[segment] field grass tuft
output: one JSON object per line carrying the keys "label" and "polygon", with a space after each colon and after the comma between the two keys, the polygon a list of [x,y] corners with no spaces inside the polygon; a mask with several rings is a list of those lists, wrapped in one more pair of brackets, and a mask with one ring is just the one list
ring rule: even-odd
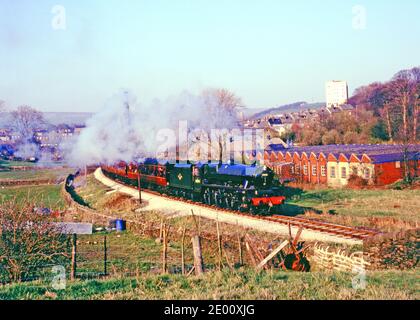
{"label": "field grass tuft", "polygon": [[413,271],[398,272],[394,271],[367,273],[365,289],[355,290],[352,286],[353,274],[339,273],[325,273],[319,272],[306,274],[280,271],[270,271],[258,273],[248,269],[242,269],[235,272],[225,271],[220,271],[209,272],[200,277],[186,277],[179,275],[143,275],[131,278],[115,278],[111,279],[69,282],[65,290],[55,291],[49,283],[42,282],[26,283],[0,287],[0,299],[93,299],[129,299],[190,299],[233,299],[237,300],[246,299],[314,299],[318,300],[331,299],[347,300],[352,299],[419,299],[419,294],[417,282],[419,272]]}

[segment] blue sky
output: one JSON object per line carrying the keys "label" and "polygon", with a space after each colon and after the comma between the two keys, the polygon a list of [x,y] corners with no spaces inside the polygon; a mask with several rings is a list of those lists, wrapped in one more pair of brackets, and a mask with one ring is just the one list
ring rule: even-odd
{"label": "blue sky", "polygon": [[[21,104],[28,104],[45,111],[95,111],[101,108],[106,100],[121,88],[130,88],[142,100],[149,101],[154,98],[163,98],[186,90],[196,93],[207,87],[226,87],[240,96],[247,107],[267,107],[304,100],[310,102],[324,101],[324,84],[327,79],[348,80],[351,93],[357,87],[371,82],[388,80],[398,70],[420,65],[420,2],[416,0],[393,1],[375,0],[303,0],[291,1],[269,0],[85,0],[0,0],[0,99],[5,100],[11,108]],[[66,9],[66,30],[54,30],[50,24],[55,15],[50,11],[57,3]],[[351,26],[354,16],[352,8],[361,4],[366,10],[366,28],[358,31]]]}

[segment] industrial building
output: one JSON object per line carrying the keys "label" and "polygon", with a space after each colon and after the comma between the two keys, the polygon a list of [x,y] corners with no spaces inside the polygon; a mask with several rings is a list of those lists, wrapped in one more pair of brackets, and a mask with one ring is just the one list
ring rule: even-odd
{"label": "industrial building", "polygon": [[387,185],[402,179],[408,169],[412,176],[420,174],[420,144],[414,145],[334,145],[285,148],[283,145],[271,145],[265,150],[263,158],[264,163],[275,171],[282,181],[295,181],[314,184],[326,184],[333,187],[339,187],[347,185],[350,177],[357,176],[366,181],[368,185]]}

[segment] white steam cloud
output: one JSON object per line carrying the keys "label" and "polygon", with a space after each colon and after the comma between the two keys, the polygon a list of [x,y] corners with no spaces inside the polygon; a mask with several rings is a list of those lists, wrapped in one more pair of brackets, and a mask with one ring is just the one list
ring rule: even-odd
{"label": "white steam cloud", "polygon": [[[112,163],[119,161],[130,161],[145,157],[154,157],[162,143],[162,132],[176,132],[179,121],[187,121],[189,131],[200,129],[207,130],[221,128],[234,128],[237,124],[237,116],[232,112],[221,112],[212,98],[195,95],[185,92],[176,97],[169,98],[164,101],[156,100],[149,105],[144,105],[138,102],[135,96],[130,91],[122,90],[114,96],[105,104],[103,109],[90,118],[86,123],[86,127],[74,143],[70,152],[69,161],[71,165],[82,166],[87,164]],[[163,134],[163,140],[177,141],[175,137]]]}

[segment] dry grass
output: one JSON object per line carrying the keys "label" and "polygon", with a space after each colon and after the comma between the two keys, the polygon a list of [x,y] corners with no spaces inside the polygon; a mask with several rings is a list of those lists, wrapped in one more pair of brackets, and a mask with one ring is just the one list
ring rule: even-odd
{"label": "dry grass", "polygon": [[94,300],[105,299],[113,300],[120,299],[132,300],[137,299],[143,300],[152,299],[184,299],[193,300],[197,299],[236,300],[248,299],[253,300],[265,299],[296,300],[310,299],[323,300],[336,299],[341,300],[366,299],[377,299],[388,300],[399,299],[403,300],[408,299],[416,300],[420,298],[417,281],[419,275],[417,271],[403,272],[396,272],[392,271],[368,273],[366,279],[366,289],[354,290],[352,284],[353,274],[335,273],[324,273],[320,272],[307,274],[271,271],[258,273],[247,269],[243,269],[235,272],[209,272],[201,277],[188,277],[169,275],[142,275],[132,278],[116,278],[100,281],[89,281],[69,283],[66,289],[61,291],[54,291],[49,284],[38,283],[22,284],[0,288],[0,299],[90,299]]}
{"label": "dry grass", "polygon": [[5,187],[0,187],[0,205],[6,201],[14,199],[18,203],[25,203],[29,202],[34,203],[41,207],[47,207],[53,209],[62,210],[65,208],[65,204],[60,192],[61,187],[57,185],[43,185],[39,186],[35,186]]}
{"label": "dry grass", "polygon": [[355,190],[343,189],[341,190],[329,189],[306,190],[302,195],[291,200],[287,203],[306,208],[305,215],[332,222],[356,226],[362,226],[379,229],[388,232],[392,232],[410,229],[418,227],[420,202],[420,190]]}

